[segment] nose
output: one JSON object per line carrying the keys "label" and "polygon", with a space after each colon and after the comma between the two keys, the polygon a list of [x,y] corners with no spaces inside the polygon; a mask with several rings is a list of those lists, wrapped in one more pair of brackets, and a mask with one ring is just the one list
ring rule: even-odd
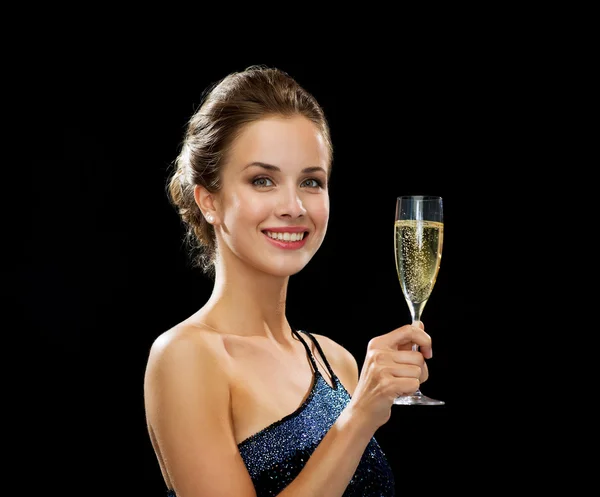
{"label": "nose", "polygon": [[281,217],[297,218],[306,214],[306,210],[295,186],[280,190],[280,194],[276,208],[276,216]]}

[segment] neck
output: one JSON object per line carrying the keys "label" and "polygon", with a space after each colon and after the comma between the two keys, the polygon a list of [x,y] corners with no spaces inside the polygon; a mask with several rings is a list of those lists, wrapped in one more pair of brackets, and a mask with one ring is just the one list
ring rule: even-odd
{"label": "neck", "polygon": [[292,339],[291,329],[286,317],[286,301],[289,276],[282,277],[266,274],[246,264],[225,264],[220,261],[216,264],[215,281],[212,293],[206,305],[199,311],[198,316],[209,326],[223,332],[243,336],[263,337],[283,345],[289,344]]}

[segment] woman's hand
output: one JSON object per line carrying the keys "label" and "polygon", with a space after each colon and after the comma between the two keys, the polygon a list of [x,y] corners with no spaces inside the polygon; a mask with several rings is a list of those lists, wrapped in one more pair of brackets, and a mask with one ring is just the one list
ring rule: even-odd
{"label": "woman's hand", "polygon": [[[424,360],[432,357],[431,339],[429,335],[425,333],[422,321],[419,325],[405,325],[386,334],[375,337],[369,341],[365,360],[349,407],[367,423],[372,423],[374,431],[389,420],[394,399],[400,395],[414,393],[428,377],[428,371]],[[412,350],[413,343],[420,347],[416,352]]]}

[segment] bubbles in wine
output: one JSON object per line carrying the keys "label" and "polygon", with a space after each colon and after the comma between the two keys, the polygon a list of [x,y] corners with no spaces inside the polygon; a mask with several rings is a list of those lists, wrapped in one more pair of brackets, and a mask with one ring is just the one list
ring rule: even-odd
{"label": "bubbles in wine", "polygon": [[396,264],[398,275],[405,297],[414,304],[425,302],[429,298],[437,277],[441,259],[443,240],[443,223],[423,220],[400,220],[395,222],[395,246]]}

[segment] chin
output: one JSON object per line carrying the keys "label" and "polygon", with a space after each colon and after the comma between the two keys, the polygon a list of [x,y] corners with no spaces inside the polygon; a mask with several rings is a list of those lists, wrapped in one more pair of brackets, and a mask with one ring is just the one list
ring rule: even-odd
{"label": "chin", "polygon": [[264,261],[259,267],[261,270],[274,276],[283,277],[288,277],[298,273],[304,269],[310,260],[310,258],[305,260],[291,261],[290,260],[282,261],[279,265],[275,260],[268,261]]}

